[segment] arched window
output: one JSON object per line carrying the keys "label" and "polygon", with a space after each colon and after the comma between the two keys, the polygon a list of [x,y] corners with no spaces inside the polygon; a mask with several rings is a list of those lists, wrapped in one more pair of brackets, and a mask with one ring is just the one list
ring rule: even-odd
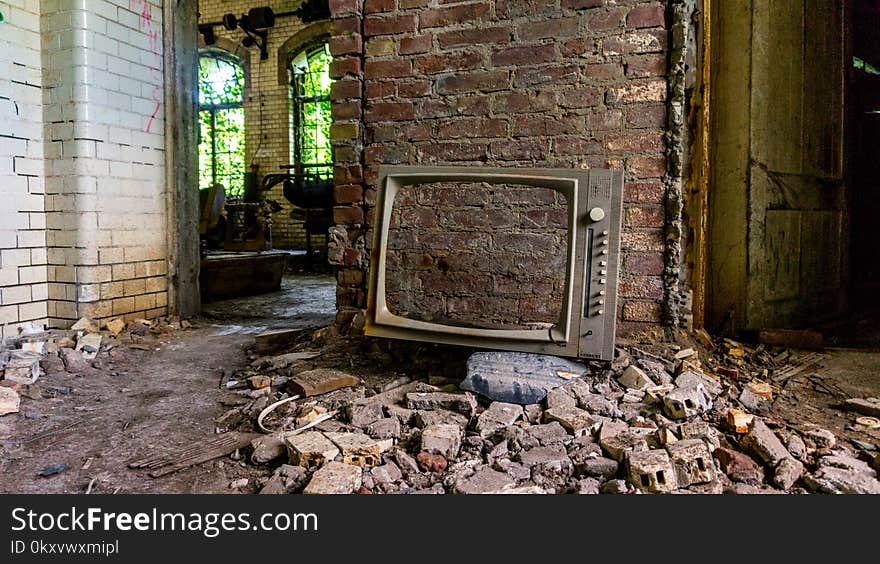
{"label": "arched window", "polygon": [[291,124],[290,133],[291,163],[302,168],[303,172],[319,175],[324,178],[332,178],[332,153],[330,141],[330,126],[332,122],[330,110],[330,88],[332,84],[329,73],[329,66],[332,59],[326,42],[291,55],[288,61],[291,92]]}
{"label": "arched window", "polygon": [[199,70],[199,115],[200,127],[199,150],[199,187],[204,188],[220,183],[224,186],[228,195],[242,195],[244,187],[243,182],[245,170],[245,124],[243,104],[244,74],[241,63],[227,53],[214,50],[205,50],[200,53]]}

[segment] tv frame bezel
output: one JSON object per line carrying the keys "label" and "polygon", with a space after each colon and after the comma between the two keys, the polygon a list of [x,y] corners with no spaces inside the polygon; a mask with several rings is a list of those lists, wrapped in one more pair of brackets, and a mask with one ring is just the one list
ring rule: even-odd
{"label": "tv frame bezel", "polygon": [[[579,330],[584,298],[583,294],[585,266],[585,228],[577,224],[585,212],[590,176],[590,169],[506,168],[474,167],[425,167],[384,165],[380,167],[373,225],[373,237],[368,285],[368,305],[365,324],[365,334],[370,336],[467,346],[577,357],[579,350]],[[566,197],[568,225],[565,274],[566,286],[557,323],[547,331],[523,329],[483,329],[415,320],[394,314],[387,307],[386,286],[388,242],[394,199],[403,187],[437,182],[486,182],[492,184],[510,184],[552,189]]]}

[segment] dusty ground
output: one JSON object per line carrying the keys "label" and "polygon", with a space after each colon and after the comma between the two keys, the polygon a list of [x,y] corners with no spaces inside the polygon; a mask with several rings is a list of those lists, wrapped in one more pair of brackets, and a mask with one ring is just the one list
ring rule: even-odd
{"label": "dusty ground", "polygon": [[[229,481],[250,472],[231,460],[209,463],[158,479],[128,468],[128,461],[160,450],[176,448],[214,436],[214,418],[225,409],[222,402],[233,400],[235,395],[219,387],[222,374],[228,375],[246,363],[245,347],[252,345],[255,334],[268,328],[291,327],[319,327],[332,322],[335,296],[334,278],[325,276],[286,278],[281,292],[226,302],[216,302],[205,308],[212,318],[194,321],[197,327],[159,340],[153,351],[119,346],[114,358],[102,353],[103,367],[78,376],[59,370],[46,375],[22,395],[21,414],[0,417],[0,493],[84,493],[91,482],[93,493],[202,493],[229,492]],[[52,477],[42,478],[36,475],[48,465],[64,463],[71,468]],[[70,394],[61,394],[51,388],[70,387]]]}
{"label": "dusty ground", "polygon": [[[231,405],[238,396],[220,386],[221,378],[248,364],[247,351],[258,331],[281,327],[320,327],[333,321],[333,278],[320,276],[286,280],[282,292],[238,300],[208,304],[205,319],[197,320],[195,328],[162,338],[149,350],[119,346],[113,356],[101,354],[101,367],[81,376],[53,370],[23,394],[21,414],[0,417],[0,493],[83,493],[91,487],[93,493],[230,493],[229,483],[236,478],[266,476],[271,470],[238,463],[228,457],[193,467],[162,478],[150,478],[145,471],[128,469],[130,460],[158,451],[170,451],[214,436],[214,419]],[[788,380],[770,416],[798,428],[813,423],[829,429],[841,438],[880,445],[880,431],[854,425],[855,415],[834,409],[842,399],[880,395],[880,352],[833,348],[818,369],[807,371]],[[391,381],[405,374],[416,379],[421,371],[416,365],[407,366],[390,357],[371,371]],[[69,465],[69,470],[45,479],[36,475],[47,466],[61,463]],[[352,350],[346,363],[375,362]],[[438,350],[426,345],[419,354],[436,355]],[[72,388],[67,395],[56,390],[61,387]],[[375,381],[371,387],[381,388],[382,382]]]}

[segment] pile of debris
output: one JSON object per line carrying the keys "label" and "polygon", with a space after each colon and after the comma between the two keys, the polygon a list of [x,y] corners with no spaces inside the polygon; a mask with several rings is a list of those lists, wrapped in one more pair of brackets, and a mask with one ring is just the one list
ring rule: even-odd
{"label": "pile of debris", "polygon": [[[419,381],[400,378],[377,389],[339,367],[320,366],[322,351],[306,350],[256,360],[225,385],[240,396],[217,421],[217,432],[260,429],[266,434],[253,440],[246,454],[250,465],[279,465],[271,476],[260,479],[261,493],[807,493],[880,493],[877,471],[880,459],[868,449],[852,449],[825,428],[803,424],[796,430],[768,416],[774,396],[785,392],[772,381],[793,366],[763,347],[750,348],[729,340],[717,346],[704,334],[690,347],[681,347],[669,360],[636,348],[619,348],[613,364],[585,366],[551,357],[518,353],[474,353],[467,362],[467,378],[452,384],[441,378]],[[507,365],[507,386],[491,385]]]}
{"label": "pile of debris", "polygon": [[[127,322],[120,318],[100,322],[84,317],[79,320],[68,330],[55,329],[26,331],[15,337],[8,337],[0,341],[0,416],[19,412],[20,402],[19,392],[33,385],[40,377],[50,373],[65,372],[78,375],[87,375],[89,371],[106,368],[99,356],[102,352],[112,358],[117,355],[115,349],[121,345],[152,351],[160,337],[172,335],[191,326],[190,322],[172,318],[163,318],[151,320],[135,319]],[[63,394],[70,393],[69,389],[50,387],[47,391]]]}

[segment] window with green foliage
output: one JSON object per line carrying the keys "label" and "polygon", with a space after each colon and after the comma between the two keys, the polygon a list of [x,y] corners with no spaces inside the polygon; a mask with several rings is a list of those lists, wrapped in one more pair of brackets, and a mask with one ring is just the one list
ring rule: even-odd
{"label": "window with green foliage", "polygon": [[330,109],[330,90],[332,83],[329,74],[329,66],[332,59],[327,42],[291,55],[289,65],[291,92],[291,125],[290,134],[291,160],[292,164],[301,165],[305,172],[319,175],[325,178],[332,177],[332,153],[330,139],[331,114]]}
{"label": "window with green foliage", "polygon": [[245,170],[245,128],[243,103],[244,73],[241,64],[225,52],[203,51],[200,56],[199,67],[199,118],[200,126],[199,149],[199,188],[206,188],[218,183],[224,185],[227,195],[242,195],[244,187],[243,182]]}

